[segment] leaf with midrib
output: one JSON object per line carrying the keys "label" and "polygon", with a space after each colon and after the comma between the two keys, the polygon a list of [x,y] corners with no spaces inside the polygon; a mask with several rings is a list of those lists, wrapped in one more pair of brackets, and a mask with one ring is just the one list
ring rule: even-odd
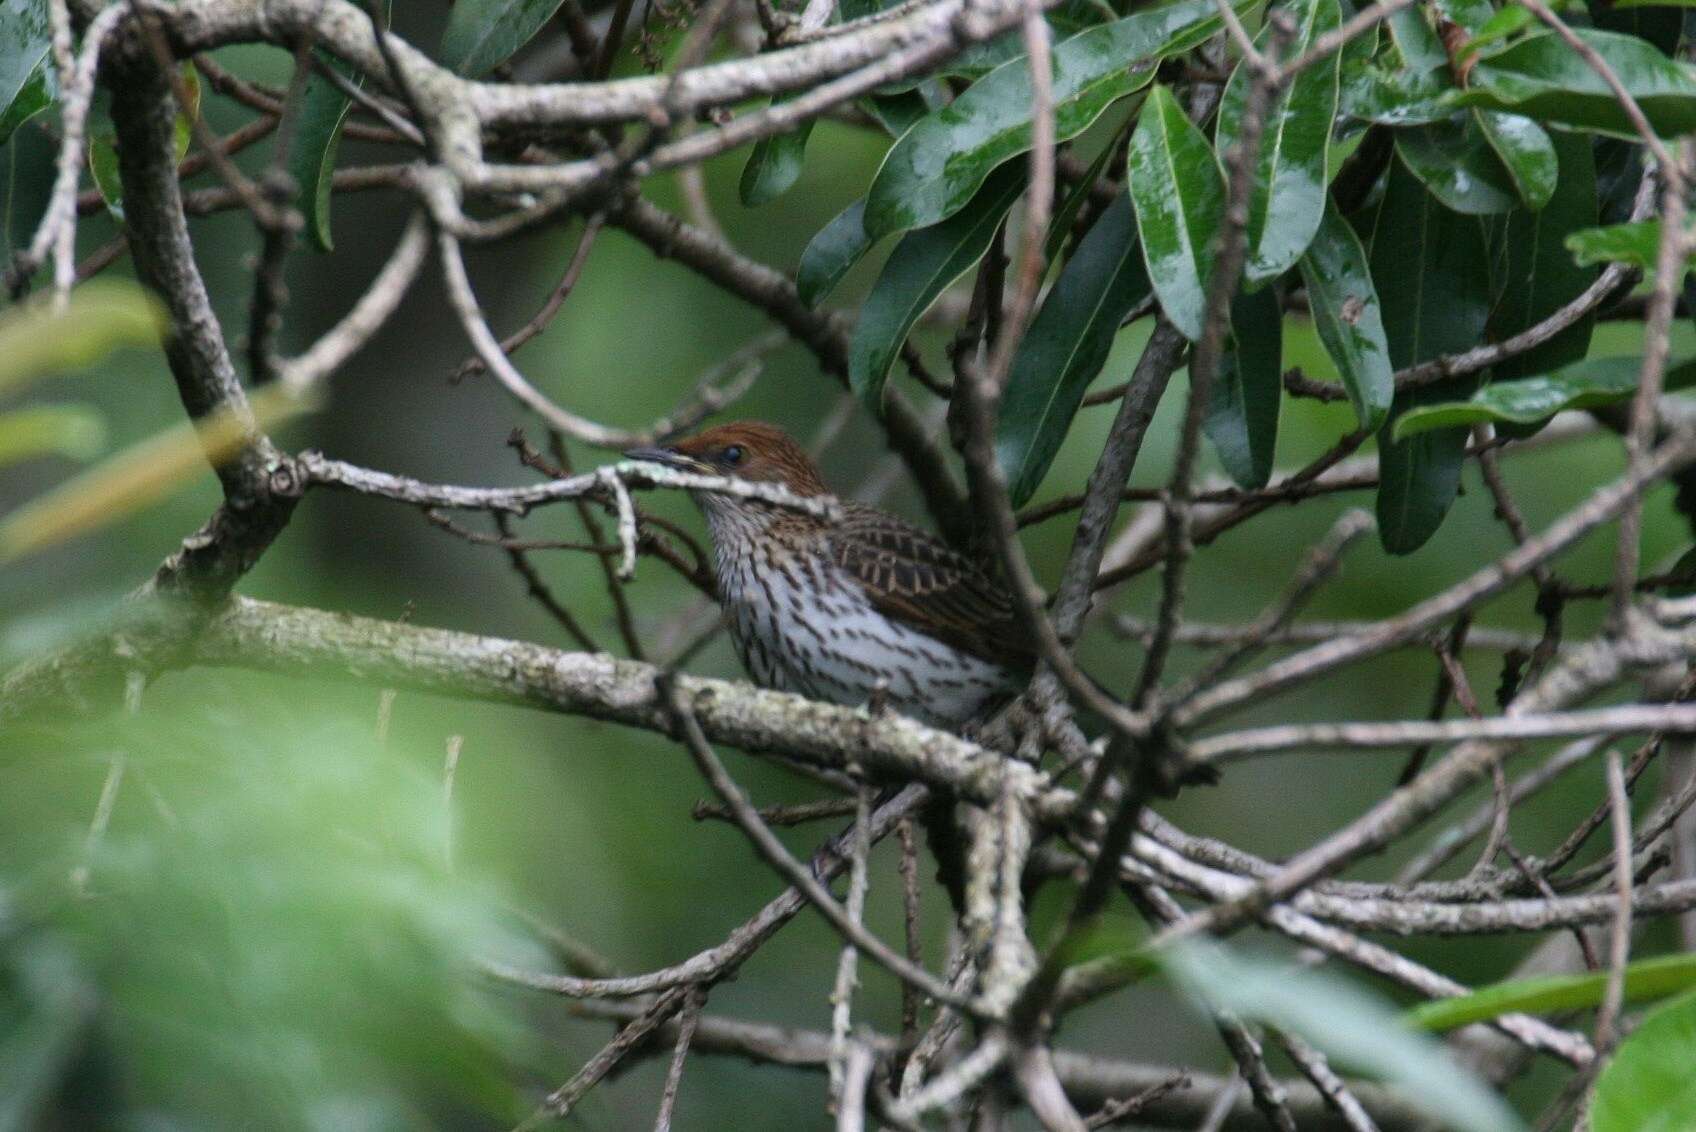
{"label": "leaf with midrib", "polygon": [[[1383,199],[1369,218],[1369,258],[1380,303],[1391,363],[1397,369],[1475,345],[1483,333],[1489,310],[1489,266],[1477,220],[1446,210],[1430,195],[1399,159],[1392,161]],[[1467,434],[1463,427],[1441,430],[1395,441],[1388,425],[1379,434],[1380,485],[1376,505],[1381,544],[1392,554],[1409,554],[1423,545],[1441,524],[1457,493]],[[1416,405],[1468,395],[1478,382],[1464,377],[1413,390],[1395,397],[1391,419]]]}
{"label": "leaf with midrib", "polygon": [[[1268,108],[1249,199],[1244,278],[1250,286],[1276,277],[1294,266],[1318,229],[1327,194],[1329,141],[1338,101],[1341,52],[1335,52],[1299,73]],[[1240,62],[1227,84],[1220,103],[1215,149],[1225,155],[1237,141],[1252,82],[1251,67]],[[1338,0],[1303,0],[1292,14],[1301,21],[1298,36],[1288,49],[1291,58],[1302,56],[1319,36],[1339,26],[1342,16]],[[1263,28],[1257,40],[1263,47],[1270,40],[1270,28]]]}
{"label": "leaf with midrib", "polygon": [[943,291],[982,258],[994,233],[1025,185],[1024,169],[1016,166],[997,171],[968,206],[943,223],[909,233],[897,244],[861,310],[849,345],[849,375],[851,389],[872,412],[881,413],[884,387],[891,366],[913,324]]}
{"label": "leaf with midrib", "polygon": [[[1478,64],[1471,73],[1467,91],[1457,98],[1458,103],[1521,113],[1546,124],[1613,134],[1635,140],[1636,132],[1606,82],[1558,35],[1548,32],[1528,36]],[[1635,100],[1652,126],[1665,137],[1696,131],[1696,77],[1645,41],[1632,36],[1588,28],[1573,28],[1572,33],[1603,58]]]}
{"label": "leaf with midrib", "polygon": [[1281,362],[1281,309],[1274,288],[1238,294],[1231,305],[1231,347],[1220,359],[1203,426],[1227,473],[1238,486],[1252,490],[1266,485],[1273,467],[1282,395]]}
{"label": "leaf with midrib", "polygon": [[[901,230],[933,224],[953,214],[970,199],[993,170],[1031,147],[1031,85],[1028,60],[1018,57],[987,74],[947,106],[916,122],[889,151],[868,193],[865,227],[874,238]],[[1147,85],[1154,75],[1153,61],[1201,43],[1219,28],[1215,0],[1185,0],[1089,29],[1057,44],[1053,50],[1052,101],[1056,141],[1065,141],[1084,131],[1113,102]]]}
{"label": "leaf with midrib", "polygon": [[1080,407],[1087,388],[1103,368],[1124,316],[1149,292],[1149,282],[1137,247],[1134,219],[1128,199],[1121,195],[1093,225],[1063,269],[1031,324],[1013,360],[997,426],[996,455],[1008,483],[1013,505],[1020,506],[1032,496],[1050,467]]}
{"label": "leaf with midrib", "polygon": [[51,39],[47,0],[0,0],[0,143],[4,143],[16,127],[49,104],[52,69],[49,62]]}
{"label": "leaf with midrib", "polygon": [[[1408,410],[1396,420],[1394,436],[1397,440],[1438,429],[1485,423],[1526,425],[1542,423],[1563,410],[1596,408],[1629,400],[1637,390],[1643,360],[1637,357],[1591,358],[1548,374],[1492,383],[1478,390],[1469,399],[1432,403]],[[1696,362],[1686,362],[1668,369],[1664,376],[1665,388],[1670,391],[1696,384]]]}
{"label": "leaf with midrib", "polygon": [[1315,329],[1341,377],[1361,428],[1370,430],[1381,426],[1390,408],[1394,392],[1394,378],[1378,298],[1360,239],[1329,200],[1320,228],[1300,263]]}
{"label": "leaf with midrib", "polygon": [[1193,341],[1200,337],[1204,315],[1206,286],[1211,271],[1214,240],[1223,215],[1225,192],[1223,179],[1211,147],[1166,87],[1156,84],[1145,101],[1127,153],[1127,179],[1149,275],[1167,317],[1180,332]]}

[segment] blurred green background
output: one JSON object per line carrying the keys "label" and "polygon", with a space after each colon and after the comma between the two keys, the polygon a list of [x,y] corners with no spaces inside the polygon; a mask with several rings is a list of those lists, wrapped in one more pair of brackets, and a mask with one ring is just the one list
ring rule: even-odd
{"label": "blurred green background", "polygon": [[[683,751],[656,735],[514,709],[400,694],[386,745],[374,740],[379,693],[330,674],[312,681],[190,669],[147,689],[136,720],[56,721],[0,738],[0,939],[14,959],[0,1016],[27,1017],[49,991],[83,1004],[46,1013],[95,1019],[68,1095],[109,1100],[92,1111],[61,1110],[65,1127],[170,1127],[270,1126],[301,1119],[322,1127],[500,1126],[569,1076],[612,1032],[543,997],[480,987],[455,958],[507,948],[545,967],[511,908],[576,937],[631,974],[676,961],[721,939],[781,888],[731,826],[691,821],[690,805],[707,793]],[[616,426],[642,427],[682,400],[700,373],[769,327],[762,314],[609,229],[560,315],[516,360],[543,390],[573,411]],[[251,596],[571,647],[497,551],[448,538],[406,507],[317,492],[240,589]],[[509,485],[530,479],[503,442],[514,424],[541,433],[488,378],[448,383],[468,348],[428,266],[396,319],[333,380],[326,407],[279,429],[280,443],[434,481]],[[8,665],[66,638],[139,582],[217,505],[209,472],[156,507],[0,571],[0,656]],[[1308,845],[1383,795],[1403,757],[1386,753],[1262,758],[1161,808],[1183,826],[1273,856]],[[706,166],[707,193],[729,239],[743,254],[789,271],[812,233],[866,188],[884,144],[868,132],[826,122],[813,133],[800,185],[757,212],[737,203],[742,151]],[[1364,539],[1309,609],[1314,618],[1385,617],[1464,575],[1509,544],[1470,465],[1462,498],[1437,536],[1414,556],[1392,560]],[[1281,590],[1313,540],[1362,492],[1271,511],[1200,552],[1191,572],[1189,615],[1208,622],[1248,619]],[[335,202],[336,253],[292,255],[286,348],[297,351],[341,315],[381,264],[409,211],[397,196],[361,193]],[[823,1077],[697,1056],[685,1073],[675,1126],[686,1129],[825,1127]],[[805,913],[711,996],[713,1012],[826,1029],[836,937]],[[1066,1046],[1222,1071],[1230,1063],[1208,1025],[1158,989],[1140,988],[1089,1008],[1064,1027]],[[1419,651],[1400,653],[1259,706],[1232,723],[1418,717],[1427,710],[1437,665]],[[96,368],[31,390],[29,400],[86,400],[104,409],[112,452],[182,420],[175,390],[158,352],[126,351]],[[497,333],[522,324],[555,284],[578,234],[575,221],[470,254],[474,280]],[[1543,525],[1621,469],[1619,443],[1605,437],[1510,459],[1508,477],[1532,525]],[[771,355],[754,391],[733,410],[810,435],[842,397],[805,351],[789,344]],[[198,258],[232,345],[245,327],[256,233],[242,214],[193,221]],[[53,140],[38,120],[3,149],[5,254],[28,239],[50,183]],[[1599,761],[1516,813],[1512,835],[1527,852],[1544,850],[1602,795]],[[588,1129],[648,1126],[666,1059],[649,1058],[594,1092],[573,1121]],[[618,646],[600,570],[584,556],[549,552],[536,558],[555,593],[609,650]],[[1467,983],[1504,975],[1531,940],[1395,941]],[[1278,467],[1298,467],[1351,427],[1347,407],[1286,400]],[[822,456],[829,480],[845,495],[878,476],[884,458],[877,428],[859,412]],[[645,638],[657,635],[696,599],[658,563],[644,560],[631,593]],[[1083,413],[1037,501],[1080,488],[1112,415],[1110,406]],[[809,781],[731,752],[730,766],[762,804],[817,796]],[[1648,501],[1643,561],[1661,565],[1691,542],[1665,490]],[[1110,687],[1127,688],[1140,662],[1136,647],[1099,631],[1084,647],[1085,664]],[[870,923],[893,939],[900,933],[897,859],[886,845],[874,857]],[[69,460],[36,460],[0,477],[1,512],[75,473]],[[1163,483],[1183,388],[1173,383],[1132,482]],[[1070,517],[1032,528],[1026,543],[1040,576],[1052,583],[1072,536]],[[897,1028],[899,1003],[891,979],[867,970],[855,1014],[883,1030]],[[268,49],[229,49],[219,60],[254,79],[285,81],[288,56]],[[1334,378],[1307,322],[1288,321],[1284,363]],[[1572,581],[1605,579],[1613,543],[1605,532],[1561,561]],[[84,836],[115,757],[126,761],[105,837],[90,859]],[[1489,607],[1480,624],[1536,630],[1528,588]],[[1098,386],[1125,380],[1147,332],[1123,332]],[[946,900],[926,892],[927,960],[939,964],[946,939]],[[1595,355],[1634,353],[1640,328],[1620,322],[1598,328]],[[576,516],[556,507],[523,524],[536,537],[577,538]],[[1121,591],[1113,609],[1146,616],[1156,582],[1150,574]],[[690,662],[695,673],[740,675],[722,639]],[[450,814],[440,791],[445,745],[464,738]],[[208,92],[204,113],[224,133],[248,114]],[[876,275],[876,254],[832,298],[851,307]],[[434,16],[403,11],[400,33],[432,44]],[[1469,670],[1482,695],[1497,685],[1497,658],[1481,653]],[[686,499],[649,497],[644,503],[699,530]],[[103,214],[81,225],[83,255],[115,234]],[[221,1096],[193,1077],[217,1067],[248,1087]],[[1038,940],[1066,900],[1051,887],[1037,903]],[[643,187],[660,206],[681,210],[675,184],[658,176]],[[349,140],[341,163],[393,160],[394,154]],[[1121,908],[1101,943],[1125,943],[1141,929]],[[898,479],[888,505],[922,519],[911,486]],[[86,858],[89,897],[67,897],[65,877]],[[950,327],[917,338],[939,366]],[[1568,633],[1587,632],[1600,610],[1574,606]],[[1363,864],[1358,875],[1385,876],[1400,853]],[[801,852],[823,834],[817,826],[785,836]],[[1673,356],[1690,356],[1691,328],[1679,326]],[[902,391],[935,408],[905,376]],[[580,449],[580,468],[608,457]]]}

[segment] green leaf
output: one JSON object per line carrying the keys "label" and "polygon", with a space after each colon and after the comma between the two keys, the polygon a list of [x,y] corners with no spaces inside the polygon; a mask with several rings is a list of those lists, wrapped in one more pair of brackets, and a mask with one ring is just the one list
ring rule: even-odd
{"label": "green leaf", "polygon": [[1012,362],[997,427],[996,452],[1015,507],[1027,502],[1045,477],[1090,384],[1101,371],[1125,315],[1149,293],[1149,281],[1137,248],[1134,218],[1128,199],[1122,196],[1102,214],[1065,265],[1026,334]]}
{"label": "green leaf", "polygon": [[1335,976],[1268,960],[1250,959],[1208,941],[1191,938],[1172,948],[1161,957],[1165,972],[1192,998],[1208,1008],[1303,1037],[1336,1062],[1379,1078],[1443,1126],[1467,1132],[1514,1132],[1523,1126],[1502,1098],[1453,1060],[1441,1044],[1427,1035],[1404,1028],[1390,1004],[1360,987]]}
{"label": "green leaf", "polygon": [[[1436,429],[1462,427],[1485,422],[1524,425],[1539,423],[1564,410],[1593,408],[1627,401],[1636,393],[1642,362],[1639,357],[1610,357],[1585,360],[1546,375],[1490,383],[1465,400],[1430,403],[1404,412],[1396,421],[1394,435],[1397,440]],[[1678,389],[1696,383],[1696,362],[1687,362],[1669,369],[1665,376],[1666,389]]]}
{"label": "green leaf", "polygon": [[[919,120],[890,150],[869,191],[865,225],[874,238],[905,229],[933,224],[953,214],[972,199],[991,171],[1031,147],[1031,88],[1028,59],[1019,58],[998,67],[961,94],[952,104]],[[1086,30],[1053,48],[1053,104],[1057,142],[1085,131],[1111,103],[1147,85],[1154,76],[1154,61],[1197,45],[1218,31],[1219,19],[1213,0],[1182,0],[1178,3]]]}
{"label": "green leaf", "polygon": [[50,58],[51,34],[47,0],[0,0],[0,143],[4,143],[16,127],[50,103],[51,97],[49,86],[52,63]]}
{"label": "green leaf", "polygon": [[[740,199],[746,207],[755,207],[770,202],[789,190],[799,180],[804,168],[806,146],[814,123],[810,119],[797,128],[788,132],[760,139],[755,145],[744,167],[739,185]],[[774,106],[783,99],[773,98]]]}
{"label": "green leaf", "polygon": [[[103,124],[98,127],[90,126],[87,142],[87,158],[92,178],[109,212],[121,223],[124,218],[121,180],[115,133],[108,118],[102,113]],[[175,156],[179,164],[186,156],[192,140],[193,122],[199,115],[201,90],[198,75],[192,63],[180,64],[180,74],[189,102],[188,106],[180,108],[174,119]]]}
{"label": "green leaf", "polygon": [[121,346],[157,346],[168,325],[162,308],[152,295],[133,282],[115,279],[90,281],[72,290],[63,310],[55,312],[50,296],[13,306],[0,313],[0,392],[50,375],[86,368]]}
{"label": "green leaf", "polygon": [[[1551,32],[1528,36],[1481,63],[1472,72],[1467,92],[1458,97],[1461,103],[1525,114],[1543,123],[1634,138],[1636,134],[1607,84],[1557,35]],[[1671,60],[1653,46],[1632,36],[1585,28],[1573,28],[1573,32],[1611,67],[1657,131],[1669,136],[1696,130],[1696,81],[1687,68]]]}
{"label": "green leaf", "polygon": [[1394,390],[1393,374],[1379,300],[1359,237],[1329,202],[1319,230],[1300,264],[1317,333],[1338,370],[1362,429],[1376,429],[1382,424],[1390,408]]}
{"label": "green leaf", "polygon": [[1689,1070],[1696,1061],[1696,995],[1687,995],[1656,1010],[1627,1038],[1597,1081],[1589,1115],[1592,1132],[1683,1132],[1696,1125],[1696,1075]]}
{"label": "green leaf", "polygon": [[1354,61],[1345,59],[1342,74],[1340,108],[1342,114],[1359,120],[1398,127],[1444,121],[1455,112],[1454,100],[1459,94],[1445,70],[1423,71],[1405,70],[1387,71],[1372,61]]}
{"label": "green leaf", "polygon": [[872,412],[879,414],[888,372],[913,324],[943,291],[983,257],[995,232],[1025,186],[1024,170],[1016,166],[997,171],[967,206],[942,223],[909,233],[897,244],[861,310],[849,347],[849,386]]}
{"label": "green leaf", "polygon": [[1120,139],[1116,134],[1101,150],[1055,210],[1051,219],[1045,247],[1046,258],[1051,263],[1058,259],[1073,225],[1115,152]]}
{"label": "green leaf", "polygon": [[856,104],[875,120],[893,138],[899,138],[918,121],[930,112],[931,108],[924,96],[916,90],[897,94],[865,97]]}
{"label": "green leaf", "polygon": [[1548,132],[1530,118],[1488,110],[1475,110],[1474,114],[1488,143],[1505,168],[1526,207],[1534,211],[1543,209],[1555,192],[1560,169],[1555,145]]}
{"label": "green leaf", "polygon": [[[1652,274],[1656,269],[1662,232],[1660,220],[1656,219],[1583,229],[1573,232],[1566,238],[1565,245],[1579,265],[1619,262],[1632,265]],[[1687,271],[1691,261],[1688,257],[1684,266]]]}
{"label": "green leaf", "polygon": [[[1517,209],[1507,217],[1503,237],[1505,260],[1498,284],[1500,294],[1490,320],[1488,338],[1498,342],[1539,323],[1582,293],[1596,279],[1596,270],[1576,264],[1564,245],[1569,235],[1596,223],[1598,205],[1592,142],[1586,135],[1561,132],[1552,140],[1558,154],[1559,178],[1553,194],[1539,213]],[[1581,359],[1587,354],[1594,320],[1589,315],[1533,349],[1497,364],[1492,371],[1495,381],[1545,373]]]}
{"label": "green leaf", "polygon": [[0,1034],[0,1132],[24,1132],[42,1125],[40,1109],[73,1071],[85,1030],[94,1019],[99,999],[73,956],[60,941],[37,931],[12,947],[0,972],[0,996],[23,1009],[11,1011]]}
{"label": "green leaf", "polygon": [[1221,357],[1203,425],[1228,475],[1241,487],[1252,489],[1266,485],[1273,467],[1282,394],[1281,357],[1281,308],[1275,289],[1241,293],[1233,300],[1231,316],[1232,348]]}
{"label": "green leaf", "polygon": [[1176,328],[1192,341],[1200,337],[1204,316],[1206,287],[1213,260],[1213,244],[1223,215],[1225,185],[1212,149],[1168,89],[1156,84],[1143,106],[1127,154],[1127,185],[1135,211],[1148,272],[1165,313]]}
{"label": "green leaf", "polygon": [[561,6],[562,0],[455,0],[437,53],[441,63],[467,78],[481,76],[509,58],[541,29]]}
{"label": "green leaf", "polygon": [[0,467],[41,456],[58,455],[81,460],[95,456],[105,443],[106,432],[103,418],[93,406],[79,404],[50,404],[25,407],[0,414]]}
{"label": "green leaf", "polygon": [[[1425,1002],[1409,1010],[1405,1016],[1409,1024],[1431,1031],[1444,1031],[1514,1013],[1547,1014],[1597,1006],[1601,1002],[1610,974],[1606,972],[1544,976],[1500,982],[1463,995]],[[1668,997],[1696,986],[1696,954],[1685,953],[1652,958],[1631,963],[1625,970],[1625,994],[1627,1002],[1643,1002]]]}
{"label": "green leaf", "polygon": [[814,306],[826,296],[870,248],[874,242],[865,233],[863,222],[865,200],[861,197],[817,232],[803,251],[796,273],[796,285],[799,299],[809,307]]}
{"label": "green leaf", "polygon": [[[1297,263],[1320,224],[1326,201],[1328,143],[1338,104],[1340,53],[1335,53],[1299,73],[1268,107],[1250,193],[1244,273],[1247,284],[1254,285],[1281,275]],[[1237,143],[1253,77],[1247,62],[1238,64],[1222,94],[1214,147],[1223,156]],[[1288,50],[1292,58],[1303,55],[1317,38],[1340,25],[1341,11],[1337,0],[1299,0],[1290,14],[1300,21],[1298,33]],[[1258,45],[1269,43],[1271,28],[1265,27],[1257,38]]]}
{"label": "green leaf", "polygon": [[[316,70],[306,81],[287,164],[297,189],[296,205],[301,210],[312,245],[322,252],[332,251],[331,206],[334,169],[345,120],[352,101]],[[363,84],[363,73],[356,73],[329,53],[318,51],[318,63],[337,69],[357,83]]]}
{"label": "green leaf", "polygon": [[1426,17],[1424,5],[1412,5],[1396,12],[1388,18],[1393,43],[1407,67],[1417,73],[1422,73],[1446,69],[1449,63],[1448,55]]}
{"label": "green leaf", "polygon": [[1499,49],[1501,42],[1536,24],[1536,18],[1530,10],[1520,5],[1514,4],[1499,9],[1475,31],[1467,42],[1462,45],[1459,54],[1462,59],[1477,55],[1487,48]]}
{"label": "green leaf", "polygon": [[[1478,221],[1443,208],[1398,159],[1392,162],[1383,199],[1368,219],[1369,258],[1379,299],[1391,364],[1397,369],[1475,345],[1483,334],[1490,303],[1489,263]],[[1381,483],[1376,501],[1381,543],[1393,554],[1412,553],[1433,535],[1455,499],[1466,442],[1466,429],[1446,429],[1392,443],[1393,433],[1386,424],[1379,436]],[[1468,378],[1423,387],[1395,398],[1391,418],[1419,404],[1468,396],[1477,382]]]}
{"label": "green leaf", "polygon": [[1470,214],[1506,213],[1518,203],[1514,181],[1485,137],[1484,130],[1472,114],[1464,113],[1438,123],[1396,131],[1396,149],[1405,165],[1443,205],[1455,212]]}

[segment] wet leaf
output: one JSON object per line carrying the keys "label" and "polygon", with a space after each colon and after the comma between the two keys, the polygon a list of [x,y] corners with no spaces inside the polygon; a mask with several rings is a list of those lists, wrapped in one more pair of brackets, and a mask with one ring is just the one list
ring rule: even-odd
{"label": "wet leaf", "polygon": [[1490,146],[1505,168],[1525,206],[1533,211],[1542,210],[1555,193],[1560,167],[1555,144],[1548,132],[1530,118],[1488,110],[1475,110],[1474,114]]}
{"label": "wet leaf", "polygon": [[1162,307],[1175,327],[1193,341],[1200,337],[1204,318],[1206,287],[1213,260],[1213,245],[1223,215],[1225,186],[1211,147],[1169,90],[1157,84],[1148,96],[1131,139],[1127,159],[1127,181],[1149,274]]}
{"label": "wet leaf", "polygon": [[[1605,81],[1554,32],[1528,36],[1479,64],[1471,73],[1469,90],[1458,99],[1463,103],[1519,113],[1544,123],[1635,138],[1635,132]],[[1653,127],[1667,137],[1696,130],[1696,78],[1650,44],[1632,36],[1586,28],[1575,28],[1573,33],[1601,56],[1636,100]]]}
{"label": "wet leaf", "polygon": [[1364,249],[1349,223],[1329,203],[1319,231],[1300,264],[1316,330],[1343,381],[1362,429],[1377,429],[1383,422],[1391,406],[1394,389],[1393,374],[1378,296],[1372,281]]}
{"label": "wet leaf", "polygon": [[1504,213],[1519,203],[1514,181],[1489,143],[1474,114],[1462,113],[1442,122],[1396,131],[1396,150],[1405,165],[1445,207],[1457,212],[1471,214]]}
{"label": "wet leaf", "polygon": [[[890,150],[869,191],[865,225],[872,237],[931,224],[950,216],[972,198],[992,170],[1030,148],[1031,89],[1028,61],[1020,57],[995,69],[963,92],[953,103],[916,123]],[[1213,0],[1185,0],[1084,31],[1054,46],[1052,83],[1056,139],[1063,142],[1087,129],[1111,103],[1149,84],[1157,59],[1192,48],[1219,30],[1219,17]]]}
{"label": "wet leaf", "polygon": [[[1319,226],[1326,201],[1328,144],[1337,109],[1341,53],[1335,53],[1303,71],[1269,104],[1250,192],[1244,277],[1250,286],[1277,277],[1296,264]],[[1225,156],[1237,142],[1252,83],[1252,71],[1246,63],[1239,63],[1227,84],[1219,107],[1215,149]],[[1300,26],[1288,53],[1295,58],[1306,52],[1317,38],[1339,26],[1342,16],[1338,0],[1301,0],[1290,11]],[[1263,28],[1256,42],[1263,47],[1270,41],[1270,28]]]}

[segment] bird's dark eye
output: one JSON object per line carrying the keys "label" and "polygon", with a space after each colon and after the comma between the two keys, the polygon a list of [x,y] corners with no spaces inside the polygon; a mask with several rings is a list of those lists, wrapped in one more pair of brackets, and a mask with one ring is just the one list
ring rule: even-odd
{"label": "bird's dark eye", "polygon": [[729,465],[735,465],[741,462],[744,453],[742,447],[737,445],[733,445],[726,448],[722,454],[722,458],[725,463]]}

